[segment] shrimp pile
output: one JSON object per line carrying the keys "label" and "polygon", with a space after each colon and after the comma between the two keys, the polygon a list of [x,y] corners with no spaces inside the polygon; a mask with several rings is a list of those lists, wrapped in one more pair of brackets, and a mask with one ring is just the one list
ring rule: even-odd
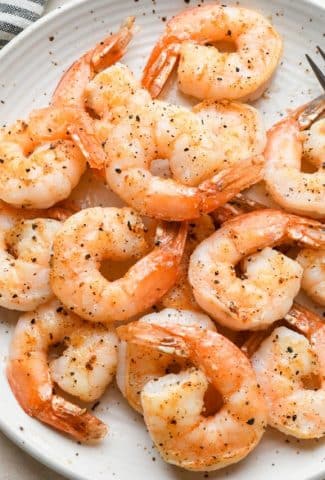
{"label": "shrimp pile", "polygon": [[[295,109],[266,131],[258,108],[246,103],[259,97],[270,82],[282,55],[282,38],[263,15],[243,7],[212,4],[187,9],[170,20],[147,61],[141,80],[121,61],[135,32],[135,17],[129,17],[119,29],[76,60],[60,79],[49,105],[0,130],[0,307],[21,312],[11,340],[6,373],[14,396],[26,414],[80,442],[98,442],[108,433],[108,425],[88,408],[97,403],[114,381],[131,408],[139,413],[161,459],[175,466],[197,472],[221,469],[242,460],[258,446],[268,425],[287,435],[303,439],[322,438],[325,434],[325,324],[310,305],[325,306],[325,95]],[[200,103],[190,108],[157,98],[177,63],[178,88],[186,95],[200,99]],[[274,201],[271,209],[255,200],[249,188],[257,183]],[[309,298],[309,309],[296,302],[301,292]]]}

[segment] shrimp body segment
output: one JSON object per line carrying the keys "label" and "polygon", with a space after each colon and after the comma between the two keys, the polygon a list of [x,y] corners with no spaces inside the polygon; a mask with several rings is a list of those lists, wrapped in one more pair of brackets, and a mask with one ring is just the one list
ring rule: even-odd
{"label": "shrimp body segment", "polygon": [[296,259],[303,268],[302,287],[307,294],[316,302],[325,307],[325,249],[316,250],[308,249],[302,249],[299,253]]}
{"label": "shrimp body segment", "polygon": [[[272,209],[263,209],[239,216],[223,224],[221,228],[200,244],[190,258],[189,278],[196,301],[204,310],[220,323],[235,330],[251,330],[262,329],[285,315],[289,310],[299,290],[303,271],[299,263],[271,248],[287,241],[295,241],[316,248],[324,245],[325,234],[323,225],[315,221],[302,218]],[[243,273],[241,277],[237,276],[235,268],[242,261]]]}
{"label": "shrimp body segment", "polygon": [[[325,118],[319,120],[311,125],[310,129],[302,132],[300,123],[296,116],[292,115],[271,128],[268,134],[267,146],[265,152],[265,182],[268,192],[279,205],[289,211],[295,213],[321,219],[325,217]],[[301,172],[301,163],[304,156],[317,170],[312,173]],[[319,101],[325,111],[325,95]]]}
{"label": "shrimp body segment", "polygon": [[[121,340],[118,349],[119,358],[116,379],[119,387],[124,396],[132,407],[140,413],[144,414],[141,403],[141,393],[146,383],[151,380],[155,380],[169,373],[190,368],[189,360],[159,351],[149,346],[139,345],[134,343]],[[197,325],[201,328],[215,330],[215,326],[208,316],[200,313],[191,311],[171,308],[167,308],[157,313],[147,314],[138,321],[142,322],[157,325],[167,326],[172,325]]]}
{"label": "shrimp body segment", "polygon": [[[158,96],[178,59],[178,83],[181,91],[196,98],[217,100],[230,99],[254,99],[262,94],[279,61],[282,51],[282,41],[279,35],[266,18],[250,9],[233,6],[210,4],[186,10],[170,20],[164,33],[153,50],[145,68],[142,82],[154,98]],[[222,52],[210,43],[225,42],[236,46],[236,52]]]}
{"label": "shrimp body segment", "polygon": [[56,220],[38,218],[27,220],[15,215],[1,212],[0,217],[0,305],[5,308],[23,311],[29,311],[50,299],[53,295],[50,285],[50,262],[54,237],[62,225]]}
{"label": "shrimp body segment", "polygon": [[[112,127],[107,138],[103,141],[107,159],[105,168],[107,181],[111,188],[128,204],[143,214],[164,220],[180,221],[195,218],[216,208],[242,190],[262,179],[263,156],[258,154],[244,158],[234,166],[234,161],[228,161],[219,133],[214,133],[209,126],[209,121],[205,120],[203,112],[199,115],[183,107],[173,105],[160,101],[152,101],[148,92],[141,88],[127,67],[120,65],[115,65],[95,77],[91,88],[100,92],[93,97],[93,108],[99,108],[100,99],[105,99],[106,104],[112,106]],[[151,173],[150,169],[152,162],[158,159],[168,160],[172,178],[162,178]]]}
{"label": "shrimp body segment", "polygon": [[[23,314],[18,321],[11,344],[7,373],[8,379],[12,390],[16,398],[26,413],[53,427],[66,433],[80,441],[99,440],[106,434],[107,428],[100,420],[88,413],[86,409],[67,401],[54,393],[48,362],[48,351],[51,346],[63,341],[72,334],[76,337],[79,333],[83,338],[83,328],[89,331],[89,325],[84,327],[84,323],[76,316],[65,311],[60,303],[55,300],[40,307],[35,311]],[[100,331],[104,327],[99,327]],[[99,332],[104,335],[103,331]]]}
{"label": "shrimp body segment", "polygon": [[[141,394],[141,402],[147,427],[156,447],[165,461],[187,469],[196,471],[215,470],[237,462],[247,456],[258,443],[262,436],[266,425],[266,407],[250,363],[243,353],[226,338],[213,331],[200,328],[200,326],[158,325],[139,322],[118,328],[118,334],[122,339],[142,345],[151,346],[164,353],[174,353],[190,360],[195,368],[191,368],[178,374],[170,374],[146,383]],[[204,416],[204,396],[210,383],[222,396],[223,404],[218,412],[210,416]]]}
{"label": "shrimp body segment", "polygon": [[93,402],[100,398],[104,392],[108,384],[110,384],[115,375],[117,366],[117,337],[113,329],[109,329],[100,324],[81,322],[79,329],[76,322],[75,328],[68,337],[65,337],[64,341],[66,348],[61,356],[50,361],[50,375],[52,379],[61,389],[85,402]]}
{"label": "shrimp body segment", "polygon": [[181,262],[180,261],[179,274],[176,283],[171,288],[162,298],[159,303],[159,305],[165,308],[184,310],[192,310],[196,311],[201,310],[194,297],[191,285],[189,284],[188,277],[188,272],[190,257],[196,247],[203,240],[212,234],[215,230],[213,222],[209,215],[204,215],[199,218],[188,223],[188,233],[183,255]]}
{"label": "shrimp body segment", "polygon": [[292,435],[298,438],[306,439],[323,437],[325,433],[325,391],[324,386],[325,352],[325,327],[320,318],[300,306],[295,306],[286,317],[299,333],[283,326],[275,329],[262,343],[251,359],[259,383],[263,391],[268,407],[268,420],[269,424],[288,435]]}
{"label": "shrimp body segment", "polygon": [[244,103],[222,100],[224,101],[204,101],[194,106],[192,110],[201,120],[201,122],[213,132],[215,144],[218,151],[218,156],[222,158],[224,168],[237,164],[246,159],[263,153],[266,145],[266,131],[260,114],[258,110],[250,105]]}
{"label": "shrimp body segment", "polygon": [[79,130],[86,131],[87,127],[74,109],[68,108],[57,108],[51,107],[32,112],[27,123],[18,121],[13,125],[4,129],[0,134],[0,196],[2,200],[16,207],[35,208],[43,209],[51,207],[56,203],[68,197],[72,190],[78,183],[86,167],[86,161],[80,150],[73,142],[68,132],[68,126],[74,123]]}
{"label": "shrimp body segment", "polygon": [[[63,303],[83,318],[95,322],[111,322],[117,320],[125,320],[147,309],[163,296],[176,280],[186,238],[187,228],[186,224],[176,224],[162,225],[158,230],[157,246],[147,256],[148,247],[145,236],[145,228],[138,214],[129,208],[106,208],[96,207],[83,210],[72,216],[65,223],[54,241],[54,254],[52,263],[51,284],[54,292]],[[134,264],[122,278],[114,281],[107,280],[99,271],[103,259],[118,261],[134,259],[143,256]]]}

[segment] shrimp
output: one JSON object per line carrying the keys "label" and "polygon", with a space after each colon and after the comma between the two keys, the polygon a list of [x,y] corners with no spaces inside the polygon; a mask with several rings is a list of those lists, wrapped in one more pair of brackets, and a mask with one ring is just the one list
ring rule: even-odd
{"label": "shrimp", "polygon": [[218,149],[218,156],[222,154],[225,167],[237,164],[246,159],[263,153],[266,145],[266,131],[260,114],[258,110],[250,105],[238,102],[220,101],[204,101],[193,107],[193,111],[215,135],[216,148]]}
{"label": "shrimp", "polygon": [[80,150],[72,141],[67,131],[69,124],[75,123],[77,128],[84,130],[88,129],[74,110],[68,107],[56,108],[52,107],[35,111],[30,116],[27,123],[18,121],[13,125],[4,129],[0,134],[0,199],[12,205],[18,207],[45,209],[68,197],[72,190],[78,183],[86,167],[86,162]]}
{"label": "shrimp", "polygon": [[[235,218],[223,224],[221,228],[199,245],[191,256],[189,270],[189,279],[197,303],[209,314],[221,324],[235,330],[251,330],[262,329],[284,316],[290,309],[294,299],[299,291],[303,272],[299,263],[271,248],[289,241],[294,241],[317,249],[325,244],[325,235],[324,226],[318,222],[271,209],[261,209]],[[246,257],[241,278],[237,276],[235,266]]]}
{"label": "shrimp", "polygon": [[[140,396],[144,386],[148,381],[157,379],[167,374],[185,369],[191,366],[188,360],[156,350],[148,346],[139,345],[121,340],[118,349],[118,363],[116,379],[119,388],[124,396],[132,407],[141,414],[143,413]],[[146,315],[138,321],[141,322],[168,327],[170,325],[197,325],[201,328],[215,330],[215,326],[208,316],[201,313],[185,310],[171,308],[167,308],[157,313],[153,313]]]}
{"label": "shrimp", "polygon": [[318,316],[299,305],[295,305],[285,318],[298,332],[284,326],[277,327],[261,344],[250,360],[256,373],[258,381],[263,391],[268,408],[268,421],[270,425],[284,433],[303,439],[319,438],[325,435],[325,394],[324,381],[325,359],[324,355],[325,339],[325,325]]}
{"label": "shrimp", "polygon": [[115,376],[117,365],[117,354],[118,342],[117,337],[113,329],[109,329],[102,325],[84,322],[77,329],[77,323],[68,338],[65,334],[64,341],[65,349],[62,355],[50,361],[50,375],[53,381],[64,391],[76,397],[85,402],[90,402],[98,400],[102,395]]}
{"label": "shrimp", "polygon": [[[27,414],[53,427],[70,435],[78,441],[100,440],[106,433],[107,428],[100,420],[88,413],[86,409],[76,405],[55,394],[48,364],[48,352],[50,347],[68,339],[71,334],[76,340],[79,335],[82,348],[85,335],[92,334],[90,325],[86,324],[73,314],[67,312],[57,300],[53,300],[34,311],[22,315],[17,323],[11,343],[7,368],[7,375],[10,386],[18,402]],[[106,346],[102,346],[112,341],[107,335],[103,326],[94,326],[93,330],[98,329],[97,334],[103,336],[103,344],[97,342],[95,334],[96,351],[103,362]],[[93,381],[99,384],[105,380],[95,364],[94,368]],[[77,377],[78,381],[84,380],[91,383],[91,378],[87,378],[81,371],[81,376]],[[84,386],[82,385],[73,390],[74,395],[79,390],[82,398]],[[80,365],[76,365],[71,371],[75,372],[80,369]],[[77,363],[82,364],[82,360],[77,359]],[[85,351],[81,348],[81,353]],[[95,377],[99,374],[99,378]],[[94,388],[90,386],[86,388]]]}
{"label": "shrimp", "polygon": [[180,265],[180,270],[178,278],[176,282],[172,287],[162,298],[159,303],[159,307],[184,310],[201,310],[193,295],[192,288],[188,280],[188,270],[190,257],[196,247],[203,240],[212,234],[215,230],[211,217],[207,215],[204,215],[198,219],[191,221],[188,226],[188,235],[182,259]]}
{"label": "shrimp", "polygon": [[302,287],[305,292],[316,302],[325,307],[325,249],[316,250],[308,249],[302,249],[299,253],[296,259],[303,268]]}
{"label": "shrimp", "polygon": [[145,237],[145,228],[138,214],[129,208],[106,208],[96,207],[83,210],[70,217],[64,224],[54,241],[51,277],[51,286],[56,296],[68,307],[83,318],[95,322],[111,322],[117,320],[125,320],[144,311],[158,301],[175,282],[186,239],[187,225],[170,224],[158,227],[158,236],[155,248],[130,268],[122,278],[111,282],[103,277],[99,269],[103,260],[123,261],[145,255],[148,249]]}
{"label": "shrimp", "polygon": [[[323,95],[305,107],[306,115],[302,118],[300,109],[272,127],[268,134],[268,139],[264,157],[266,161],[264,179],[267,190],[275,201],[282,207],[291,212],[316,218],[325,218],[325,117],[312,124],[309,131],[302,131],[313,122],[315,110],[318,115],[325,111],[325,95]],[[301,162],[303,150],[307,159],[317,167],[317,171],[312,173],[301,172]],[[306,125],[305,121],[309,114],[311,119]]]}
{"label": "shrimp", "polygon": [[105,156],[98,139],[98,135],[103,129],[107,135],[109,128],[109,117],[110,113],[105,104],[101,104],[101,115],[93,115],[94,111],[88,106],[87,89],[88,85],[95,76],[99,72],[118,61],[124,54],[129,43],[133,36],[134,28],[134,17],[129,17],[122,24],[118,32],[110,35],[94,47],[73,63],[60,80],[53,94],[51,105],[57,107],[62,107],[69,106],[78,110],[85,120],[88,127],[87,130],[78,128],[75,124],[69,125],[69,132],[75,143],[83,153],[92,168],[101,168],[105,162]]}
{"label": "shrimp", "polygon": [[[303,273],[301,286],[305,291],[313,300],[321,305],[325,305],[325,249],[319,249],[315,250],[306,248],[301,250],[295,260],[303,267]],[[264,205],[239,195],[232,202],[221,207],[211,214],[217,222],[222,223],[248,211],[266,208]]]}
{"label": "shrimp", "polygon": [[[170,374],[146,383],[141,393],[141,401],[146,425],[157,449],[165,461],[192,471],[215,470],[237,462],[244,458],[256,447],[264,432],[267,414],[264,400],[258,386],[254,372],[247,358],[231,341],[214,331],[201,328],[197,325],[156,325],[138,321],[116,329],[122,340],[156,348],[159,352],[179,355],[191,361],[194,367],[177,374]],[[219,411],[209,416],[204,416],[204,396],[210,383],[222,396],[223,403]]]}
{"label": "shrimp", "polygon": [[[182,92],[200,99],[211,99],[216,100],[231,99],[257,99],[264,91],[270,78],[278,65],[282,52],[282,42],[281,38],[273,26],[261,14],[248,9],[239,7],[213,4],[198,7],[186,10],[172,18],[169,22],[164,33],[154,48],[144,70],[142,82],[143,86],[148,89],[153,97],[157,97],[178,60],[178,84]],[[225,42],[236,47],[235,51],[230,53],[219,51],[217,47],[210,43]]]}
{"label": "shrimp", "polygon": [[127,47],[133,36],[135,17],[128,17],[122,24],[118,32],[114,34],[109,35],[72,64],[64,74],[57,86],[52,97],[52,104],[56,106],[65,106],[67,105],[80,108],[85,111],[87,104],[85,96],[85,91],[89,83],[95,76],[99,72],[114,64],[124,56]]}
{"label": "shrimp", "polygon": [[0,305],[5,308],[26,311],[32,310],[52,297],[53,293],[50,284],[50,262],[54,237],[62,224],[55,220],[39,218],[26,219],[5,211],[0,211]]}
{"label": "shrimp", "polygon": [[[235,165],[225,159],[224,149],[219,148],[221,141],[205,123],[203,118],[183,107],[173,105],[160,101],[152,101],[148,93],[140,87],[127,67],[120,65],[114,65],[94,78],[101,99],[105,98],[105,103],[114,106],[113,126],[107,139],[103,142],[107,157],[105,169],[107,182],[114,192],[128,204],[144,215],[161,219],[178,221],[196,218],[214,209],[227,201],[240,191],[261,180],[264,160],[262,154],[247,158]],[[155,159],[165,159],[169,161],[172,178],[163,178],[153,175],[149,169]],[[98,99],[94,99],[93,108],[99,103]]]}

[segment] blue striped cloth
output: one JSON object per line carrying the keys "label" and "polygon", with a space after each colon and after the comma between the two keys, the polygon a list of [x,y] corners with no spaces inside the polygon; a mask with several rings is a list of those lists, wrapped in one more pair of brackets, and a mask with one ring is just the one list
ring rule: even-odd
{"label": "blue striped cloth", "polygon": [[10,0],[2,1],[0,0],[0,49],[13,38],[42,15],[47,0]]}

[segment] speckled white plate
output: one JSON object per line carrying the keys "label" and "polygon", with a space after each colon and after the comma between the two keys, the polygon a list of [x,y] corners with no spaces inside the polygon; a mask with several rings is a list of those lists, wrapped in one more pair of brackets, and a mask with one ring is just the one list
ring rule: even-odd
{"label": "speckled white plate", "polygon": [[[116,30],[121,21],[130,14],[136,15],[141,31],[136,35],[124,60],[139,75],[148,54],[155,40],[164,28],[163,17],[169,17],[186,6],[183,0],[84,0],[77,1],[53,12],[33,25],[0,52],[0,123],[10,122],[27,114],[30,109],[46,104],[55,85],[64,69],[85,50],[93,45],[111,30]],[[69,478],[88,480],[100,480],[110,478],[124,480],[140,480],[147,476],[159,480],[166,479],[193,480],[204,478],[204,474],[191,474],[163,463],[153,447],[140,416],[131,410],[118,392],[111,387],[95,411],[110,427],[110,433],[99,446],[81,446],[25,415],[16,402],[10,390],[4,373],[8,346],[16,315],[6,311],[0,311],[0,427],[10,438],[36,458]],[[268,92],[257,104],[265,117],[266,125],[270,125],[286,109],[313,97],[320,93],[320,88],[309,70],[303,55],[306,51],[316,57],[315,45],[325,43],[325,0],[242,0],[240,4],[260,10],[272,20],[284,38],[285,49],[283,61]],[[208,477],[216,480],[228,477],[234,480],[261,479],[308,480],[325,478],[325,442],[300,442],[269,429],[258,448],[244,461],[235,466],[216,473],[209,473]],[[176,88],[169,91],[169,99],[184,103],[184,98],[177,95]],[[191,0],[190,5],[196,4],[196,0]]]}

